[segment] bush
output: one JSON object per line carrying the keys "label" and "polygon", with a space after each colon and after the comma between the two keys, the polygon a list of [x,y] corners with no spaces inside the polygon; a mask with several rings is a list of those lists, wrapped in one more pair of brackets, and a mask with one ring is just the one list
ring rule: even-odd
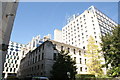
{"label": "bush", "polygon": [[76,78],[90,78],[95,77],[95,75],[89,74],[78,74],[77,73]]}

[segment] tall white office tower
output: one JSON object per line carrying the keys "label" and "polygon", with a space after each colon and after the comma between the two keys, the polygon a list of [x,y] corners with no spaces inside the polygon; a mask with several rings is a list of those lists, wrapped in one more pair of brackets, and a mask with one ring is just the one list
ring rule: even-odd
{"label": "tall white office tower", "polygon": [[[8,0],[12,2],[4,2],[6,1],[5,0],[1,0],[0,3],[0,80],[2,78],[3,66],[5,60],[5,56],[7,52],[7,48],[9,43],[10,36],[12,29],[15,17],[18,4],[18,2],[15,2],[19,0],[13,0],[15,1],[10,0]],[[5,1],[3,2],[1,1]]]}
{"label": "tall white office tower", "polygon": [[[74,15],[70,18],[69,18],[67,22],[68,22],[67,25],[65,25],[62,29],[62,42],[68,44],[84,49],[86,49],[87,48],[88,40],[90,36],[94,37],[95,41],[96,39],[96,43],[98,46],[101,41],[100,36],[103,35],[108,32],[111,32],[112,28],[118,25],[117,24],[116,22],[115,22],[107,16],[93,6],[92,6],[90,7],[81,14],[80,15],[78,14],[79,15]],[[54,34],[57,34],[53,37],[59,36],[60,32],[60,31]],[[60,38],[57,38],[56,41],[60,41],[58,39]]]}

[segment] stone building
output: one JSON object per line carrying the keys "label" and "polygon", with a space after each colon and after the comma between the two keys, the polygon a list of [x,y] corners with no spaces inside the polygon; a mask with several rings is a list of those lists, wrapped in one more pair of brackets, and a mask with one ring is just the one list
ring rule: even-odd
{"label": "stone building", "polygon": [[51,69],[52,71],[52,66],[56,58],[58,51],[53,48],[55,46],[51,43],[53,42],[47,41],[46,41],[38,47],[32,51],[29,51],[26,56],[27,57],[24,57],[21,61],[20,68],[18,72],[18,77],[22,77],[21,78],[28,76],[45,76],[49,77],[51,76],[50,73]]}
{"label": "stone building", "polygon": [[30,53],[27,53],[26,57],[24,57],[21,61],[20,68],[18,72],[18,76],[21,78],[28,76],[45,76],[49,77],[51,76],[50,71],[52,70],[52,66],[54,63],[56,59],[58,52],[62,51],[61,50],[67,51],[69,52],[68,56],[69,54],[73,60],[75,60],[77,68],[77,73],[80,74],[85,74],[87,73],[86,58],[84,57],[85,51],[82,49],[72,46],[71,46],[67,44],[62,43],[51,40],[47,40],[49,41],[46,41],[34,50],[29,52]]}

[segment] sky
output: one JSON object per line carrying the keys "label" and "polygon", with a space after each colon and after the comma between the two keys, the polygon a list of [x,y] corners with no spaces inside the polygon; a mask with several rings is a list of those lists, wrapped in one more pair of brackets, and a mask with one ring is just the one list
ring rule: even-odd
{"label": "sky", "polygon": [[52,40],[54,37],[54,29],[59,29],[61,30],[66,24],[67,18],[68,18],[74,14],[78,14],[77,13],[81,14],[85,10],[92,5],[94,6],[102,12],[112,19],[116,22],[118,21],[118,3],[116,2],[20,2],[18,7],[16,17],[14,23],[12,32],[10,40],[16,42],[23,44],[27,44],[32,38],[38,35],[40,35],[42,39],[42,37],[48,34],[51,34],[52,36]]}

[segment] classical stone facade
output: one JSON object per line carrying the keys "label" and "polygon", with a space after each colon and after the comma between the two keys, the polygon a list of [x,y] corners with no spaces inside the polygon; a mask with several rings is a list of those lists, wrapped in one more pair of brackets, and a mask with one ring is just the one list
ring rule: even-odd
{"label": "classical stone facade", "polygon": [[21,61],[20,68],[18,72],[18,77],[22,78],[28,76],[45,76],[49,77],[51,76],[50,71],[52,70],[52,66],[56,58],[55,58],[57,55],[58,51],[53,48],[54,44],[53,46],[52,42],[48,41],[46,41],[34,50],[33,51],[29,51],[29,53],[27,53],[26,57],[24,57]]}
{"label": "classical stone facade", "polygon": [[69,54],[73,60],[75,60],[77,68],[77,73],[80,74],[85,74],[87,73],[86,58],[85,56],[84,58],[85,50],[72,46],[62,43],[51,40],[48,41],[46,41],[34,50],[29,52],[30,53],[27,53],[26,57],[24,57],[21,61],[20,68],[18,72],[18,76],[21,78],[28,76],[45,76],[49,77],[51,76],[50,71],[52,70],[52,66],[54,63],[56,59],[56,57],[59,51],[60,52],[62,50],[69,52],[68,56]]}

